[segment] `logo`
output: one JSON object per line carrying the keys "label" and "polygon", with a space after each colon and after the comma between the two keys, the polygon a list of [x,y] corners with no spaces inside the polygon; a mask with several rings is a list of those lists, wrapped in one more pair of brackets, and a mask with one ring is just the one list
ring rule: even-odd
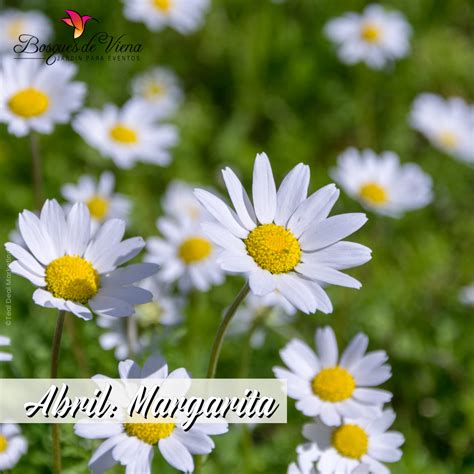
{"label": "logo", "polygon": [[84,33],[86,24],[90,19],[95,19],[90,16],[86,15],[82,16],[77,12],[73,10],[65,10],[65,12],[70,18],[61,18],[61,20],[67,25],[74,28],[74,34],[73,36],[75,40],[80,37]]}

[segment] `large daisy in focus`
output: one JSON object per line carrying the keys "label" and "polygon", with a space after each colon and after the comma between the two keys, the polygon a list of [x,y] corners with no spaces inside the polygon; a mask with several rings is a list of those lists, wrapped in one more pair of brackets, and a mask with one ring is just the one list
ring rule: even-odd
{"label": "large daisy in focus", "polygon": [[206,292],[212,285],[221,284],[224,280],[223,272],[217,263],[217,255],[221,252],[208,237],[204,235],[198,222],[184,221],[176,221],[169,218],[162,218],[157,220],[157,227],[164,238],[155,237],[148,239],[146,260],[160,265],[160,270],[157,276],[163,283],[171,284],[177,281],[180,289],[185,292],[193,288]]}
{"label": "large daisy in focus", "polygon": [[350,417],[373,416],[379,413],[383,404],[391,400],[392,394],[384,390],[372,388],[388,380],[391,375],[391,367],[385,363],[388,358],[384,350],[366,353],[368,345],[368,337],[361,333],[357,334],[339,358],[337,342],[333,330],[329,327],[316,330],[315,341],[318,350],[317,354],[301,340],[295,338],[280,351],[281,357],[289,369],[278,367],[273,368],[276,378],[287,380],[289,397],[298,400],[295,407],[307,416],[320,416],[324,423],[331,426],[340,424],[342,417]]}
{"label": "large daisy in focus", "polygon": [[456,97],[445,99],[434,94],[425,93],[418,96],[413,105],[410,120],[412,127],[420,132],[438,148],[461,161],[474,164],[474,106],[466,103],[462,98]]}
{"label": "large daisy in focus", "polygon": [[[196,423],[188,431],[184,430],[179,422],[145,423],[127,422],[125,419],[123,423],[113,424],[77,423],[74,428],[77,435],[89,439],[105,439],[92,456],[89,466],[94,474],[100,474],[117,464],[126,466],[126,472],[136,474],[151,474],[151,464],[156,449],[172,467],[182,472],[190,473],[194,471],[194,462],[192,456],[208,454],[214,449],[214,443],[210,436],[223,434],[228,431],[228,423]],[[148,378],[161,380],[160,386],[166,378],[182,379],[190,379],[187,371],[183,368],[177,369],[169,373],[167,364],[158,357],[150,357],[141,368],[130,359],[119,363],[120,379],[127,379]],[[102,375],[92,377],[104,379]]]}
{"label": "large daisy in focus", "polygon": [[32,130],[46,135],[52,132],[56,123],[67,123],[72,113],[76,111],[82,106],[86,92],[85,84],[71,81],[77,70],[75,65],[66,61],[57,61],[51,65],[47,65],[43,62],[38,60],[21,60],[11,57],[7,57],[2,60],[0,70],[0,122],[7,123],[9,133],[18,136],[24,136]]}
{"label": "large daisy in focus", "polygon": [[55,200],[46,200],[39,217],[26,209],[19,216],[19,228],[27,249],[15,243],[6,243],[5,248],[16,260],[9,264],[10,271],[27,279],[38,287],[32,296],[35,303],[44,307],[68,311],[85,320],[92,319],[92,311],[99,315],[118,317],[126,317],[134,313],[133,305],[146,303],[152,300],[152,294],[134,284],[153,274],[158,270],[157,266],[149,263],[129,265],[123,268],[118,267],[135,256],[146,246],[141,236],[122,240],[125,232],[125,222],[119,219],[112,219],[103,224],[91,238],[90,212],[84,203],[76,203],[67,215]]}
{"label": "large daisy in focus", "polygon": [[127,219],[131,206],[131,200],[119,193],[114,193],[115,181],[114,175],[110,172],[103,172],[98,181],[90,176],[86,175],[80,177],[77,184],[67,184],[62,187],[61,191],[63,196],[68,200],[71,205],[77,202],[84,202],[87,206],[90,213],[93,231],[103,222],[108,219],[113,218]]}
{"label": "large daisy in focus", "polygon": [[182,92],[177,77],[171,70],[161,67],[156,67],[134,78],[132,85],[132,92],[135,97],[142,99],[150,103],[153,107],[156,119],[162,119],[171,116],[176,110],[182,100]]}
{"label": "large daisy in focus", "polygon": [[381,5],[373,4],[366,7],[363,14],[347,13],[341,17],[329,21],[325,28],[325,33],[338,47],[338,55],[342,62],[349,64],[364,62],[371,68],[380,69],[393,60],[401,58],[407,55],[410,49],[409,40],[411,28],[401,13],[394,11],[386,11]]}
{"label": "large daisy in focus", "polygon": [[[401,433],[394,431],[387,431],[395,419],[395,413],[389,409],[383,411],[380,416],[373,418],[360,418],[354,419],[346,418],[340,426],[330,428],[318,420],[314,423],[304,425],[303,434],[309,440],[313,447],[319,450],[319,460],[316,464],[319,474],[339,474],[343,473],[358,474],[390,474],[390,470],[382,463],[391,463],[399,461],[402,455],[400,447],[404,442],[404,438]],[[311,449],[307,445],[305,449]]]}
{"label": "large daisy in focus", "polygon": [[420,208],[425,206],[432,201],[432,179],[415,163],[401,164],[398,156],[393,152],[383,152],[378,156],[371,150],[365,150],[361,152],[351,147],[338,157],[338,167],[333,170],[331,176],[352,198],[356,199],[366,208],[378,213],[395,217],[399,217],[406,211]]}
{"label": "large daisy in focus", "polygon": [[219,198],[206,190],[198,189],[194,192],[205,208],[218,222],[203,223],[203,230],[215,243],[224,249],[218,260],[223,271],[247,274],[251,291],[259,297],[277,290],[295,307],[306,313],[313,313],[317,310],[327,313],[332,312],[332,303],[320,284],[327,283],[360,289],[360,282],[338,270],[360,265],[371,259],[371,251],[366,247],[350,242],[340,241],[364,225],[368,218],[363,214],[345,214],[327,217],[338,198],[339,192],[333,184],[324,187],[307,197],[309,181],[309,166],[298,164],[285,178],[277,192],[268,156],[264,153],[257,155],[254,167],[252,192],[253,196],[253,205],[235,173],[229,168],[223,169],[223,175],[235,212]]}
{"label": "large daisy in focus", "polygon": [[178,137],[176,128],[170,125],[156,124],[153,107],[141,100],[130,100],[121,108],[111,104],[106,105],[102,110],[85,109],[76,118],[73,123],[74,130],[81,135],[83,139],[93,147],[98,149],[103,156],[111,158],[118,167],[125,168],[130,168],[138,161],[165,166],[172,160],[169,149],[177,143]]}
{"label": "large daisy in focus", "polygon": [[26,439],[21,434],[20,427],[16,424],[6,423],[4,424],[0,424],[0,471],[8,471],[14,468],[20,459],[27,451],[28,445]]}
{"label": "large daisy in focus", "polygon": [[209,4],[209,0],[122,0],[124,3],[124,16],[131,21],[142,22],[152,31],[159,31],[168,26],[176,30],[182,34],[190,34],[200,27]]}
{"label": "large daisy in focus", "polygon": [[36,36],[39,40],[39,44],[47,44],[52,34],[52,29],[50,20],[41,12],[32,10],[28,11],[22,11],[14,9],[8,9],[0,12],[0,53],[14,55],[14,46],[20,43],[19,36],[23,34]]}

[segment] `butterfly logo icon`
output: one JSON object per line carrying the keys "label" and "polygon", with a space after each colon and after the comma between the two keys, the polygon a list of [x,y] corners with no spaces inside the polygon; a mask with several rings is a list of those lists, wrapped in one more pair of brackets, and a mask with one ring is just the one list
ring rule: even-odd
{"label": "butterfly logo icon", "polygon": [[86,23],[93,17],[86,15],[82,16],[77,12],[73,10],[65,10],[65,12],[69,18],[60,18],[64,23],[74,28],[74,39],[79,38],[84,32]]}

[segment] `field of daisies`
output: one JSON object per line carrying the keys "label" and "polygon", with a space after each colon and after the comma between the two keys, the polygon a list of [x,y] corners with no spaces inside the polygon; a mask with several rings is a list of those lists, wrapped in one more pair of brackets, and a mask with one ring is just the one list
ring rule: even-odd
{"label": "field of daisies", "polygon": [[[0,150],[2,299],[0,329],[0,376],[4,378],[89,378],[98,374],[114,378],[280,378],[288,382],[288,423],[275,425],[196,425],[187,432],[177,423],[91,425],[0,425],[0,472],[21,474],[146,473],[263,474],[468,474],[474,472],[474,356],[472,312],[474,305],[474,59],[472,33],[474,10],[468,0],[395,0],[375,5],[360,1],[296,0],[131,0],[63,2],[42,0],[0,1]],[[54,54],[54,45],[84,45],[99,32],[141,47],[138,52]],[[44,60],[21,50],[22,35],[34,35],[44,47]]]}

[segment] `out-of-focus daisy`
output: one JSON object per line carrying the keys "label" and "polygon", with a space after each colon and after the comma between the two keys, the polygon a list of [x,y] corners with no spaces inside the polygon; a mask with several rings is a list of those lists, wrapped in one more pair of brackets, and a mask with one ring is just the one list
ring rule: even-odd
{"label": "out-of-focus daisy", "polygon": [[124,4],[124,14],[127,19],[137,22],[142,22],[152,31],[159,31],[168,26],[176,30],[182,34],[190,34],[200,27],[209,4],[209,0],[123,0]]}
{"label": "out-of-focus daisy", "polygon": [[220,251],[202,232],[199,222],[181,221],[176,221],[169,218],[159,218],[156,226],[164,238],[155,237],[148,239],[146,260],[160,265],[160,270],[157,276],[162,282],[170,284],[176,281],[183,292],[195,288],[201,291],[206,291],[213,285],[221,284],[224,280],[223,272],[217,263],[217,256]]}
{"label": "out-of-focus daisy", "polygon": [[[156,447],[166,461],[177,470],[188,473],[193,472],[194,466],[192,455],[200,455],[209,454],[214,448],[214,443],[209,435],[219,435],[227,432],[228,428],[227,423],[209,423],[203,424],[197,423],[186,432],[179,422],[145,423],[127,422],[125,419],[123,423],[94,424],[88,423],[79,423],[75,425],[75,433],[82,437],[90,439],[107,439],[97,448],[88,465],[94,474],[100,474],[116,464],[126,466],[126,471],[131,473],[150,474],[152,461]],[[120,379],[150,378],[163,380],[169,377],[176,379],[190,379],[187,372],[183,367],[168,373],[168,367],[164,361],[156,357],[150,357],[142,369],[130,359],[119,363]]]}
{"label": "out-of-focus daisy", "polygon": [[168,186],[164,197],[162,203],[164,211],[170,216],[180,221],[184,220],[196,222],[203,219],[206,213],[194,194],[193,188],[186,183],[181,181],[176,180],[171,182]]}
{"label": "out-of-focus daisy", "polygon": [[462,98],[456,97],[452,97],[445,100],[441,97],[434,94],[425,93],[418,96],[414,102],[411,114],[410,122],[412,126],[426,136],[431,142],[434,145],[446,153],[462,161],[474,164],[474,106],[466,103]]}
{"label": "out-of-focus daisy", "polygon": [[[107,331],[99,337],[99,341],[102,348],[106,350],[115,349],[114,356],[119,360],[123,360],[130,356],[130,350],[135,354],[139,354],[146,348],[152,346],[152,339],[157,327],[175,325],[182,321],[181,309],[182,305],[181,300],[166,293],[156,277],[151,277],[140,283],[141,287],[151,292],[154,298],[151,302],[138,306],[134,315],[126,319],[101,316],[96,323]],[[134,332],[131,337],[127,334],[128,330]]]}
{"label": "out-of-focus daisy", "polygon": [[3,471],[13,469],[20,459],[27,451],[28,444],[25,438],[21,434],[20,427],[16,424],[6,423],[4,424],[0,424],[0,470]]}
{"label": "out-of-focus daisy", "polygon": [[111,218],[127,219],[131,206],[131,200],[119,193],[114,193],[115,181],[114,175],[110,172],[103,172],[98,182],[90,176],[86,175],[80,177],[77,184],[67,184],[63,186],[61,190],[64,197],[72,204],[79,202],[84,202],[87,206],[90,212],[93,231],[104,221]]}
{"label": "out-of-focus daisy", "polygon": [[52,34],[52,28],[49,19],[42,13],[38,11],[22,11],[14,9],[7,9],[0,13],[0,53],[4,53],[14,55],[13,47],[19,43],[19,36],[23,34],[36,36],[39,40],[39,43],[47,44]]}
{"label": "out-of-focus daisy", "polygon": [[101,110],[86,109],[77,116],[73,123],[74,128],[82,137],[87,142],[92,146],[98,149],[103,156],[111,158],[118,167],[125,168],[131,168],[137,160],[164,166],[172,160],[169,149],[177,143],[178,137],[176,127],[169,125],[156,124],[152,106],[141,100],[129,100],[121,109],[114,105],[108,104]]}
{"label": "out-of-focus daisy", "polygon": [[313,313],[318,309],[326,313],[332,312],[332,303],[320,283],[327,283],[356,288],[361,286],[357,280],[339,271],[366,263],[371,257],[371,250],[359,244],[340,241],[363,226],[367,219],[364,214],[349,214],[327,217],[340,193],[332,183],[307,197],[309,181],[309,166],[298,164],[284,179],[277,192],[269,160],[265,153],[257,155],[253,176],[253,206],[241,183],[230,167],[223,170],[223,177],[236,212],[230,209],[224,201],[207,191],[198,189],[194,192],[205,208],[218,222],[203,223],[203,230],[216,244],[225,249],[218,261],[224,271],[247,274],[251,291],[258,296],[266,295],[276,289],[295,307],[306,313]]}
{"label": "out-of-focus daisy", "polygon": [[355,336],[341,356],[338,358],[338,348],[334,332],[330,327],[316,330],[315,341],[318,351],[317,355],[306,343],[295,338],[280,351],[281,358],[290,370],[279,367],[273,368],[276,378],[287,379],[289,396],[297,400],[296,408],[308,416],[320,416],[323,422],[331,426],[340,424],[342,417],[352,417],[371,416],[380,413],[382,405],[391,400],[392,394],[384,390],[372,388],[388,380],[391,375],[391,367],[385,363],[388,358],[385,351],[376,351],[365,354],[368,344],[368,337],[361,333]]}
{"label": "out-of-focus daisy", "polygon": [[9,133],[22,137],[31,131],[47,134],[52,132],[55,124],[68,122],[72,113],[76,111],[82,106],[86,92],[85,84],[71,81],[77,70],[74,64],[64,61],[57,61],[50,66],[40,61],[18,60],[12,57],[6,57],[1,61],[0,76],[0,122],[7,123]]}
{"label": "out-of-focus daisy", "polygon": [[165,118],[173,114],[182,101],[182,92],[176,75],[169,69],[161,67],[156,67],[136,77],[132,83],[132,93],[137,97],[147,101],[152,104],[156,119]]}
{"label": "out-of-focus daisy", "polygon": [[[11,361],[13,357],[12,354],[6,352],[0,351],[0,362],[2,362]],[[11,342],[10,338],[6,336],[0,335],[0,347],[2,346],[6,346],[6,347],[10,346]],[[0,451],[1,453],[1,448]]]}
{"label": "out-of-focus daisy", "polygon": [[409,40],[411,32],[411,27],[400,12],[384,10],[380,5],[373,4],[366,7],[362,14],[352,13],[347,13],[341,17],[329,21],[325,28],[325,33],[338,47],[338,55],[342,62],[349,64],[364,62],[370,67],[380,69],[393,60],[401,58],[407,55],[410,49]]}
{"label": "out-of-focus daisy", "polygon": [[390,470],[382,463],[390,463],[399,461],[402,455],[400,447],[404,442],[404,438],[401,433],[394,431],[387,431],[396,418],[393,410],[387,409],[378,418],[362,418],[354,419],[346,418],[340,426],[330,428],[318,420],[314,423],[304,425],[303,434],[320,452],[320,457],[317,463],[318,473],[325,474],[355,473],[360,474],[389,474]]}
{"label": "out-of-focus daisy", "polygon": [[239,334],[246,333],[253,330],[250,343],[254,347],[261,347],[265,339],[265,327],[273,327],[277,328],[289,323],[291,320],[290,316],[296,314],[296,308],[276,290],[264,296],[250,295],[238,309],[230,327],[230,334]]}
{"label": "out-of-focus daisy", "polygon": [[365,150],[361,152],[351,147],[338,157],[338,167],[333,170],[331,176],[352,198],[356,199],[366,208],[378,213],[395,217],[401,216],[404,212],[426,206],[432,199],[432,179],[415,163],[401,164],[398,156],[393,152],[383,152],[378,156],[371,150]]}
{"label": "out-of-focus daisy", "polygon": [[474,284],[472,284],[461,289],[459,296],[461,302],[468,305],[474,305]]}
{"label": "out-of-focus daisy", "polygon": [[125,222],[119,219],[112,219],[103,224],[91,238],[90,212],[84,203],[76,203],[67,215],[55,200],[46,200],[39,218],[27,209],[19,215],[19,229],[28,248],[26,249],[14,243],[6,243],[5,248],[16,260],[9,265],[10,271],[27,279],[39,288],[33,293],[33,300],[40,306],[68,311],[83,319],[92,319],[91,311],[101,315],[120,317],[129,316],[134,313],[133,305],[146,303],[152,300],[151,293],[133,284],[156,273],[158,266],[149,263],[129,265],[123,268],[117,268],[138,254],[146,244],[141,237],[130,238],[122,241],[125,230]]}

